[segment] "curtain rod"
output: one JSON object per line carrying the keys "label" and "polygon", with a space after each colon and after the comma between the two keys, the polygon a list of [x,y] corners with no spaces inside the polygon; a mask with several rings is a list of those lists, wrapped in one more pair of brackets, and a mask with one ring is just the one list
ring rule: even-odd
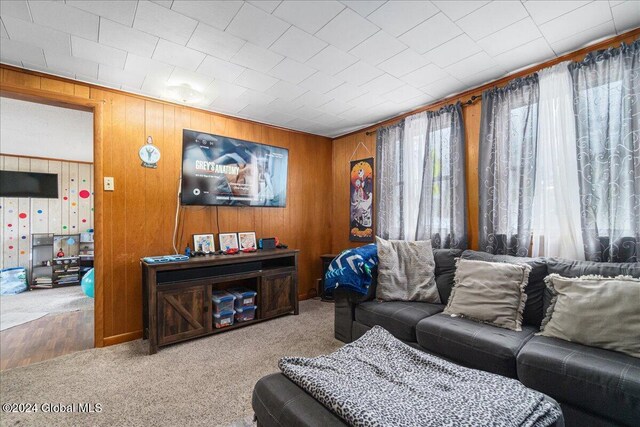
{"label": "curtain rod", "polygon": [[[463,106],[466,106],[473,105],[475,102],[476,101],[482,98],[482,96],[480,95],[472,95],[470,99],[460,104]],[[375,130],[368,131],[364,134],[367,136],[368,136],[377,132],[377,129]]]}

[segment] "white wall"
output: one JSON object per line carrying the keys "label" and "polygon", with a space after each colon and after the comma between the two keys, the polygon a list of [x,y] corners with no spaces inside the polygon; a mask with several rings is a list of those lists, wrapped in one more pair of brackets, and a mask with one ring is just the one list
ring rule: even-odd
{"label": "white wall", "polygon": [[0,102],[0,154],[6,154],[86,162],[93,162],[93,113],[1,97]]}

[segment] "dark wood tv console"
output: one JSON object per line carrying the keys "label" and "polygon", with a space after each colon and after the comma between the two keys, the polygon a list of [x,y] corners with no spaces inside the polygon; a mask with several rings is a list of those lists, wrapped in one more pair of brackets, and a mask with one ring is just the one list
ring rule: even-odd
{"label": "dark wood tv console", "polygon": [[[158,347],[194,338],[217,333],[249,325],[286,314],[298,314],[298,275],[297,264],[298,250],[286,249],[274,249],[234,255],[211,255],[195,257],[183,262],[150,264],[141,259],[143,290],[143,338],[149,341],[149,354],[156,354]],[[239,286],[248,288],[257,292],[257,310],[255,319],[219,329],[213,327],[212,291]]]}

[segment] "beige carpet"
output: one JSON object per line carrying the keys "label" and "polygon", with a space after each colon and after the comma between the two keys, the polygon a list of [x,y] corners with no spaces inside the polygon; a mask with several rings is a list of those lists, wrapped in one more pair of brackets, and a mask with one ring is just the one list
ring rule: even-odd
{"label": "beige carpet", "polygon": [[284,355],[313,356],[333,351],[343,344],[333,338],[333,304],[312,300],[300,302],[300,316],[287,316],[240,329],[163,348],[155,356],[146,355],[146,343],[140,340],[106,348],[83,351],[23,368],[9,370],[0,373],[0,400],[2,404],[23,402],[48,403],[101,403],[102,412],[91,414],[44,413],[26,414],[1,413],[0,425],[95,426],[152,426],[225,425],[252,416],[251,393],[256,381],[264,375],[278,371],[277,362]]}

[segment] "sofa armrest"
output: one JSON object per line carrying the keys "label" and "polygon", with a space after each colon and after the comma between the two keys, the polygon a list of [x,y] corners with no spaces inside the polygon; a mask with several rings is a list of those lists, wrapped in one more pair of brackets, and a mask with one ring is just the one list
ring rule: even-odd
{"label": "sofa armrest", "polygon": [[334,333],[335,338],[347,343],[352,342],[352,325],[355,318],[355,308],[357,304],[375,299],[377,280],[377,272],[374,272],[371,284],[366,295],[364,295],[340,288],[334,289],[335,313]]}

